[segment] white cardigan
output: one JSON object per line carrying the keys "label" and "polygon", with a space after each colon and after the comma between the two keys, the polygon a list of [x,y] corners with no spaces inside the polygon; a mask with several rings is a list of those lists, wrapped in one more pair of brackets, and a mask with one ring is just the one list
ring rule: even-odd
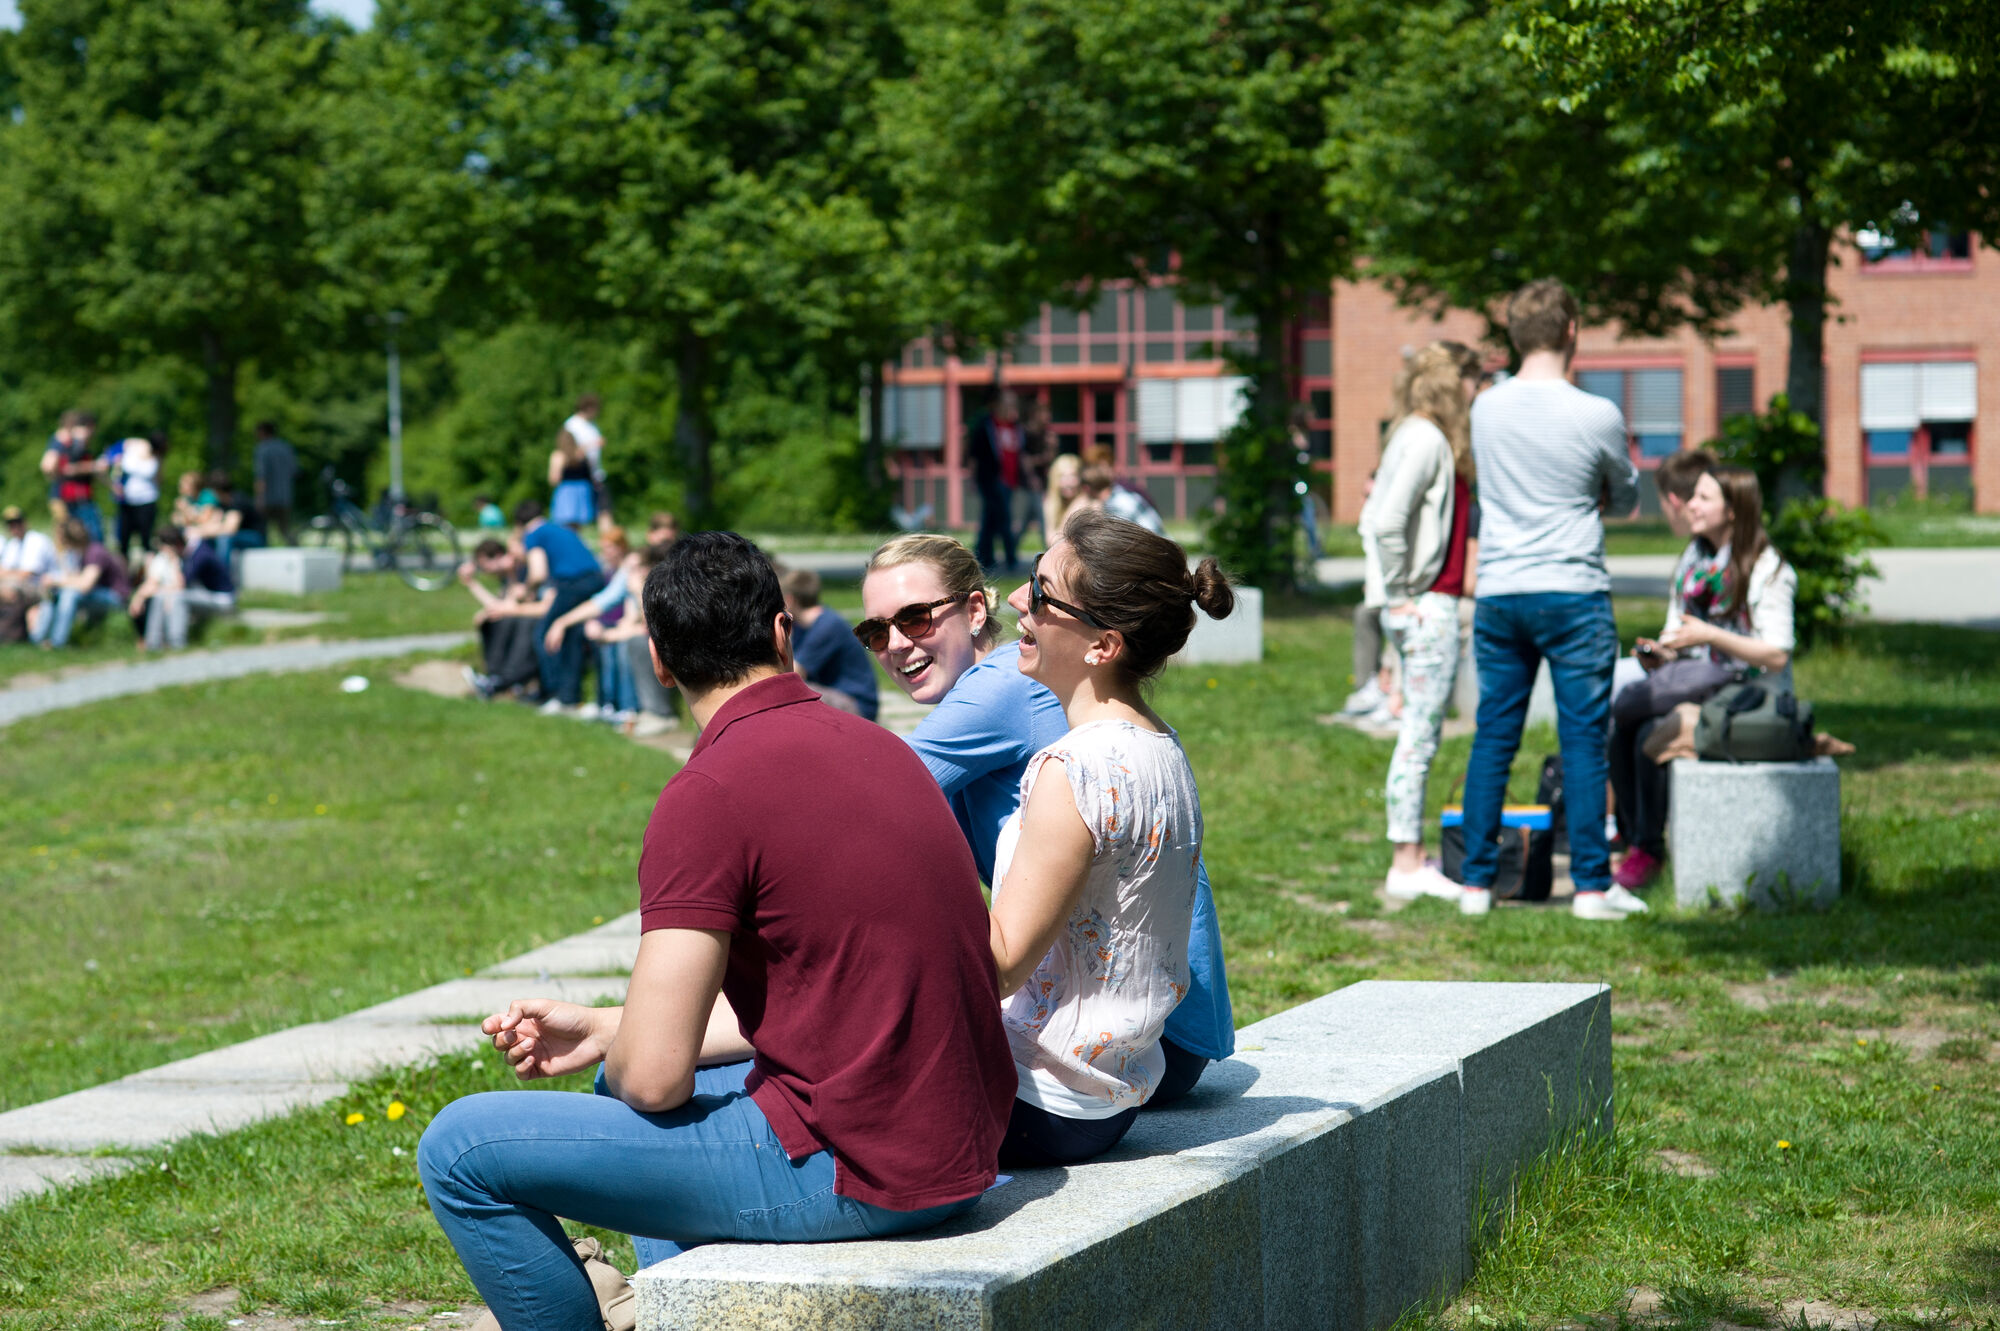
{"label": "white cardigan", "polygon": [[[1795,617],[1796,573],[1768,543],[1752,567],[1746,606],[1750,627],[1748,636],[1789,653],[1796,651]],[[1697,555],[1695,543],[1690,543],[1674,568],[1663,634],[1669,633],[1685,620],[1681,586],[1684,574]],[[1794,689],[1790,661],[1782,671],[1766,672],[1764,677],[1786,690]]]}
{"label": "white cardigan", "polygon": [[1430,589],[1443,566],[1453,518],[1455,464],[1448,439],[1433,422],[1413,414],[1400,423],[1384,449],[1372,491],[1362,511],[1359,524],[1365,559],[1364,602],[1372,608],[1408,601]]}

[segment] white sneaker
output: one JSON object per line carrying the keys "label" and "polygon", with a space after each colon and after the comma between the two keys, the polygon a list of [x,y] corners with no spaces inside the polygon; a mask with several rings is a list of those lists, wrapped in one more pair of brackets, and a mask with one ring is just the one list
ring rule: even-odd
{"label": "white sneaker", "polygon": [[1384,730],[1400,729],[1401,719],[1399,714],[1391,710],[1386,698],[1381,704],[1371,711],[1357,718],[1354,722],[1359,726],[1367,729]]}
{"label": "white sneaker", "polygon": [[559,699],[551,698],[541,704],[537,710],[539,715],[548,716],[559,716],[568,714],[569,710]]}
{"label": "white sneaker", "polygon": [[1363,716],[1374,711],[1384,703],[1385,696],[1378,679],[1371,678],[1347,697],[1339,714],[1345,716]]}
{"label": "white sneaker", "polygon": [[1483,916],[1489,914],[1492,906],[1492,893],[1490,889],[1469,887],[1464,887],[1459,894],[1459,909],[1461,914],[1471,916]]}
{"label": "white sneaker", "polygon": [[1646,902],[1621,885],[1615,883],[1604,893],[1606,905],[1628,913],[1645,913],[1650,909]]}
{"label": "white sneaker", "polygon": [[665,717],[650,713],[643,713],[634,721],[632,733],[635,738],[648,738],[676,731],[679,727],[679,720],[675,717]]}
{"label": "white sneaker", "polygon": [[597,722],[604,719],[597,704],[586,702],[581,702],[569,714],[576,720],[588,722]]}
{"label": "white sneaker", "polygon": [[1393,868],[1388,872],[1385,883],[1385,892],[1390,898],[1407,901],[1427,896],[1455,899],[1459,897],[1463,889],[1436,869],[1427,865],[1413,871],[1403,872]]}
{"label": "white sneaker", "polygon": [[[1572,900],[1572,914],[1574,918],[1602,922],[1617,922],[1625,920],[1630,913],[1610,900],[1610,892],[1592,892],[1577,892]],[[1614,887],[1613,891],[1624,891]]]}

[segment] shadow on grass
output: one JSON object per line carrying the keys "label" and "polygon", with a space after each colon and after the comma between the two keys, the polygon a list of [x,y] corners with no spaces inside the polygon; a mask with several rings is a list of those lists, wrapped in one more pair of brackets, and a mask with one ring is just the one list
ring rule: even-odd
{"label": "shadow on grass", "polygon": [[1988,1243],[1959,1246],[1949,1251],[1944,1259],[1948,1271],[1933,1294],[1939,1301],[1969,1307],[1973,1305],[2000,1306],[2000,1246]]}
{"label": "shadow on grass", "polygon": [[1827,702],[1815,704],[1815,726],[1857,745],[1857,753],[1839,760],[1844,768],[1871,770],[1920,757],[1950,760],[1985,759],[2000,761],[2000,707],[1968,707],[1932,704],[1893,704]]}
{"label": "shadow on grass", "polygon": [[[1995,875],[1989,867],[1940,866],[1912,871],[1904,883],[1888,890],[1871,884],[1864,870],[1857,883],[1851,859],[1842,869],[1849,879],[1842,898],[1825,914],[1804,910],[1780,913],[1725,909],[1663,918],[1659,926],[1679,936],[1690,959],[1752,962],[1770,972],[1831,965],[1860,969],[1923,967],[1945,970],[1986,968],[1995,962],[1993,939],[2000,936],[2000,897],[1994,893]],[[2000,974],[1994,975],[1992,987],[2000,990]]]}

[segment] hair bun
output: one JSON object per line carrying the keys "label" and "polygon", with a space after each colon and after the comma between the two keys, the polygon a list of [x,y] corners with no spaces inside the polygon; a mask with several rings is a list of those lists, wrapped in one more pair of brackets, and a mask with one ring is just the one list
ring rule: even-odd
{"label": "hair bun", "polygon": [[1235,596],[1230,583],[1216,559],[1209,557],[1202,559],[1190,576],[1192,601],[1213,619],[1224,619],[1231,613],[1235,604]]}

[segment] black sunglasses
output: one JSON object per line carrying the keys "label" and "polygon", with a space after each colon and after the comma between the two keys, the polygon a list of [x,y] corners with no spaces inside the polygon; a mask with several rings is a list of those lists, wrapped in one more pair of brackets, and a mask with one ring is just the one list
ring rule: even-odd
{"label": "black sunglasses", "polygon": [[1029,613],[1040,614],[1044,606],[1053,606],[1079,619],[1088,625],[1101,631],[1107,631],[1108,627],[1088,611],[1069,603],[1057,599],[1046,594],[1039,576],[1039,565],[1042,555],[1037,555],[1031,569],[1029,584],[1030,596]]}
{"label": "black sunglasses", "polygon": [[966,594],[943,597],[931,602],[905,606],[886,619],[880,618],[865,619],[854,627],[854,635],[870,652],[886,651],[892,626],[913,642],[929,637],[936,628],[935,610],[968,599]]}

